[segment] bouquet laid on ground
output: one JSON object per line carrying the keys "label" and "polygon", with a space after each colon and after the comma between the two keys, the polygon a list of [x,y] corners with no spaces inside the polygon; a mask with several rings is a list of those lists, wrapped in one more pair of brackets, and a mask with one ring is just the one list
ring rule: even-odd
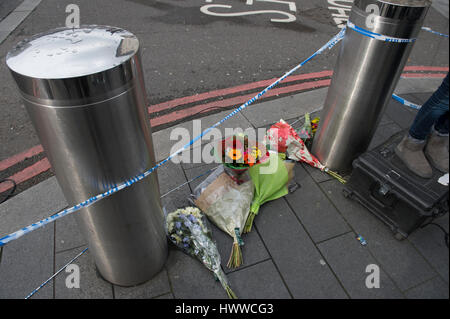
{"label": "bouquet laid on ground", "polygon": [[213,149],[216,159],[225,166],[232,177],[239,184],[242,182],[240,178],[242,174],[248,170],[248,168],[265,160],[268,155],[266,149],[263,144],[256,142],[258,141],[250,140],[245,134],[237,134],[218,141]]}
{"label": "bouquet laid on ground", "polygon": [[209,270],[213,272],[225,290],[230,299],[238,299],[228,284],[226,276],[221,268],[221,259],[215,243],[212,238],[211,232],[207,227],[204,221],[203,216],[198,208],[194,207],[186,207],[188,208],[179,209],[166,215],[166,232],[171,242],[188,254],[195,257],[203,263]]}
{"label": "bouquet laid on ground", "polygon": [[225,172],[223,166],[220,166],[198,186],[194,189],[192,197],[194,204],[202,210],[211,222],[212,222],[220,229],[232,237],[233,241],[230,257],[227,264],[228,268],[235,268],[240,266],[243,261],[241,247],[244,243],[241,238],[242,231],[250,210],[250,206],[252,202],[254,191],[253,184],[247,174],[244,179],[241,175],[241,184],[239,185]]}
{"label": "bouquet laid on ground", "polygon": [[288,194],[288,184],[293,176],[293,168],[295,163],[286,161],[281,158],[283,154],[279,154],[275,152],[269,152],[269,159],[265,162],[254,166],[249,169],[249,174],[255,187],[255,195],[250,209],[250,213],[244,228],[244,233],[247,233],[251,231],[254,219],[258,213],[261,205],[265,203],[279,198]]}
{"label": "bouquet laid on ground", "polygon": [[310,153],[305,144],[294,129],[289,124],[282,120],[281,120],[275,124],[268,130],[264,139],[265,143],[269,146],[271,150],[276,150],[281,153],[287,153],[287,157],[292,160],[304,162],[325,172],[337,179],[342,183],[346,181],[338,174],[330,170],[319,162],[319,160]]}

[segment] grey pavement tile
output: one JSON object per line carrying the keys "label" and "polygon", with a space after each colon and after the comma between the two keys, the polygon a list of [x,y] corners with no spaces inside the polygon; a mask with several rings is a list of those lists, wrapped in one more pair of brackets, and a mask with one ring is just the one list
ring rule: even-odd
{"label": "grey pavement tile", "polygon": [[[433,267],[442,277],[449,284],[449,251],[445,243],[444,234],[436,225],[430,225],[418,230],[409,236],[408,239],[430,263]],[[445,229],[445,223],[448,233],[448,214],[434,221],[436,224],[443,224]]]}
{"label": "grey pavement tile", "polygon": [[13,11],[31,11],[33,10],[39,5],[42,0],[25,0]]}
{"label": "grey pavement tile", "polygon": [[312,179],[317,183],[319,183],[333,179],[334,178],[330,175],[310,165],[305,163],[301,163],[301,164],[305,170],[309,173]]}
{"label": "grey pavement tile", "polygon": [[14,31],[17,27],[30,13],[29,11],[13,11],[6,17],[2,20],[0,22],[0,32],[10,32]]}
{"label": "grey pavement tile", "polygon": [[294,179],[301,187],[294,192],[286,195],[286,199],[294,211],[309,234],[316,243],[350,231],[349,227],[332,204],[302,166],[297,164],[294,169],[295,175]]}
{"label": "grey pavement tile", "polygon": [[233,290],[240,299],[290,299],[291,297],[276,268],[271,260],[266,261],[234,272],[228,275],[229,282]]}
{"label": "grey pavement tile", "polygon": [[0,44],[5,40],[6,40],[10,33],[9,31],[0,31]]}
{"label": "grey pavement tile", "polygon": [[157,170],[158,179],[160,190],[161,195],[163,195],[169,191],[175,188],[183,183],[187,181],[182,168],[179,164],[176,164],[170,161],[165,164],[159,167]]}
{"label": "grey pavement tile", "polygon": [[74,215],[70,215],[56,221],[55,232],[55,252],[59,252],[71,249],[82,246],[87,244],[87,242],[84,238],[79,228]]}
{"label": "grey pavement tile", "polygon": [[[80,288],[68,288],[66,285],[66,279],[70,274],[63,271],[54,279],[55,283],[55,299],[112,299],[113,297],[112,284],[101,278],[97,270],[93,259],[88,250],[86,253],[85,253],[72,263],[78,266],[80,271]],[[58,270],[66,264],[85,248],[79,248],[55,254],[55,261],[56,269]]]}
{"label": "grey pavement tile", "polygon": [[[54,273],[54,225],[47,225],[15,241],[8,243],[2,250],[0,269],[0,299],[7,299],[12,298],[23,299],[38,287]],[[49,299],[53,298],[53,283],[50,282],[34,295],[32,299]]]}
{"label": "grey pavement tile", "polygon": [[161,199],[161,203],[164,210],[168,213],[180,208],[188,206],[192,206],[188,199],[191,193],[188,185],[186,185],[176,191],[173,192],[166,196]]}
{"label": "grey pavement tile", "polygon": [[167,293],[169,294],[165,294],[160,296],[155,297],[154,299],[174,299],[174,297],[172,293]]}
{"label": "grey pavement tile", "polygon": [[370,150],[380,145],[385,142],[393,135],[397,133],[402,130],[400,126],[393,122],[387,124],[379,125],[374,135],[368,148],[368,150]]}
{"label": "grey pavement tile", "polygon": [[170,287],[167,273],[165,269],[164,269],[157,274],[152,279],[145,283],[134,287],[122,287],[114,285],[114,293],[115,299],[147,299],[169,294],[170,292]]}
{"label": "grey pavement tile", "polygon": [[167,164],[158,168],[158,176],[161,193],[162,198],[161,199],[162,206],[169,212],[182,207],[191,205],[188,199],[191,192],[190,191],[189,185],[185,185],[177,190],[173,190],[187,181],[182,168],[181,165],[168,162]]}
{"label": "grey pavement tile", "polygon": [[[256,232],[252,232],[247,234],[243,234],[242,237],[244,244],[241,248],[243,258],[243,262],[241,267],[252,265],[267,259],[270,257],[261,240],[260,236]],[[210,223],[212,228],[213,236],[216,242],[219,252],[221,256],[221,262],[223,270],[227,273],[234,270],[227,267],[227,264],[230,256],[233,240],[230,236],[219,229],[214,224]]]}
{"label": "grey pavement tile", "polygon": [[403,291],[410,288],[435,276],[436,272],[432,269],[428,263],[411,244],[408,240],[400,241],[395,239],[391,230],[364,207],[357,202],[350,199],[345,198],[342,193],[343,185],[337,181],[330,181],[319,184],[324,191],[356,233],[362,235],[368,243],[367,247],[380,265],[394,281],[399,288]]}
{"label": "grey pavement tile", "polygon": [[437,89],[442,82],[443,78],[402,78],[399,82],[394,92],[399,95],[410,94],[418,93],[433,92]]}
{"label": "grey pavement tile", "polygon": [[227,294],[219,282],[215,280],[213,273],[208,270],[201,262],[175,248],[172,247],[169,252],[169,257],[166,266],[175,299],[227,299]]}
{"label": "grey pavement tile", "polygon": [[325,100],[328,88],[322,88],[303,93],[280,98],[255,105],[251,108],[245,109],[242,112],[247,119],[252,123],[254,127],[263,127],[276,122],[282,119],[290,119],[301,116],[307,112],[311,112],[322,107]]}
{"label": "grey pavement tile", "polygon": [[[190,180],[203,174],[210,170],[220,166],[220,164],[213,163],[211,164],[206,164],[201,166],[197,166],[189,169],[185,169],[185,173],[188,180]],[[200,177],[190,183],[189,184],[189,185],[192,191],[193,190],[208,177],[208,175],[213,173],[214,171],[210,172],[210,173]]]}
{"label": "grey pavement tile", "polygon": [[255,219],[256,228],[252,231],[258,231],[274,262],[289,290],[294,298],[305,298],[309,299],[322,298],[347,298],[347,295],[334,275],[328,266],[322,266],[321,263],[323,257],[317,249],[283,198],[263,205]]}
{"label": "grey pavement tile", "polygon": [[447,299],[448,301],[449,295],[449,290],[448,283],[445,283],[440,277],[436,277],[407,291],[405,294],[408,299]]}
{"label": "grey pavement tile", "polygon": [[416,93],[412,93],[404,96],[408,98],[408,100],[419,105],[421,105],[425,103],[432,95],[433,92],[423,93],[418,92]]}
{"label": "grey pavement tile", "polygon": [[0,224],[0,237],[7,234],[29,225],[40,220],[48,217],[66,207],[67,203],[57,182],[55,176],[40,183],[17,195],[0,205],[0,220],[2,221]]}
{"label": "grey pavement tile", "polygon": [[376,260],[373,258],[367,248],[361,245],[356,239],[354,233],[349,233],[326,241],[318,245],[319,248],[328,263],[342,283],[344,287],[349,294],[351,298],[365,299],[374,298],[380,299],[393,298],[404,298],[403,294],[394,284],[384,271],[380,269],[380,288],[368,288],[366,285],[366,278],[372,272],[366,272],[367,265],[377,264]]}
{"label": "grey pavement tile", "polygon": [[410,127],[417,113],[417,111],[411,108],[407,107],[400,103],[396,101],[391,99],[389,102],[385,112],[391,119],[403,129],[406,129]]}

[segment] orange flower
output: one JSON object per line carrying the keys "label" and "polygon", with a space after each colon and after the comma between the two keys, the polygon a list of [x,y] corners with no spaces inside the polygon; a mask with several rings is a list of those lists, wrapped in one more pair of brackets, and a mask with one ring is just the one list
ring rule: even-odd
{"label": "orange flower", "polygon": [[248,152],[247,152],[245,153],[244,154],[244,163],[249,165],[251,167],[256,163],[256,159],[253,155]]}
{"label": "orange flower", "polygon": [[242,158],[242,153],[240,149],[230,149],[227,154],[229,158],[230,158],[234,161],[238,160]]}

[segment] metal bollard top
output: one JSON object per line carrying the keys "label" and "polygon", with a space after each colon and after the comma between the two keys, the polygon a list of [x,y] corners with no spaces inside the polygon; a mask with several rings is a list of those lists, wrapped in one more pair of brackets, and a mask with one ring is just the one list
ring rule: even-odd
{"label": "metal bollard top", "polygon": [[17,44],[7,55],[6,62],[21,91],[26,97],[40,99],[63,101],[69,99],[73,101],[79,99],[86,101],[98,98],[105,98],[104,93],[119,90],[125,85],[137,77],[134,56],[139,52],[139,41],[135,35],[123,29],[107,26],[90,25],[77,28],[60,28],[36,35]]}
{"label": "metal bollard top", "polygon": [[10,70],[25,76],[42,79],[58,79],[78,77],[100,72],[110,69],[127,60],[136,53],[139,47],[139,42],[135,36],[127,31],[118,28],[102,26],[83,26],[77,29],[67,28],[61,28],[36,35],[17,44],[7,55],[6,62]]}

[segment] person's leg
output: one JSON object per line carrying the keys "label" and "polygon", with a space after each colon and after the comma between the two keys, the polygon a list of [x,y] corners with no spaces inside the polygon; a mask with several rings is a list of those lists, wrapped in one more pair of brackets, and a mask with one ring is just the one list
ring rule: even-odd
{"label": "person's leg", "polygon": [[395,152],[412,172],[424,178],[430,178],[432,175],[432,169],[423,151],[425,147],[427,136],[433,131],[427,146],[427,154],[437,168],[445,171],[445,166],[444,161],[447,161],[447,172],[448,170],[448,151],[444,152],[442,146],[443,142],[442,138],[438,137],[436,130],[442,134],[448,133],[449,86],[449,73],[446,77],[438,89],[425,103],[419,111],[409,131],[409,133],[396,148]]}
{"label": "person's leg", "polygon": [[443,172],[449,172],[449,154],[448,149],[449,127],[449,114],[448,110],[445,114],[440,117],[433,127],[432,132],[428,140],[427,145],[425,149],[425,154],[429,160],[432,165],[439,170]]}
{"label": "person's leg", "polygon": [[[446,132],[448,135],[448,116],[443,116],[449,111],[449,75],[448,73],[444,80],[438,89],[424,104],[419,111],[409,131],[409,135],[416,140],[425,140],[434,124],[439,122],[442,116],[441,122],[445,122],[447,118],[447,127]],[[441,124],[441,128],[445,127]]]}

